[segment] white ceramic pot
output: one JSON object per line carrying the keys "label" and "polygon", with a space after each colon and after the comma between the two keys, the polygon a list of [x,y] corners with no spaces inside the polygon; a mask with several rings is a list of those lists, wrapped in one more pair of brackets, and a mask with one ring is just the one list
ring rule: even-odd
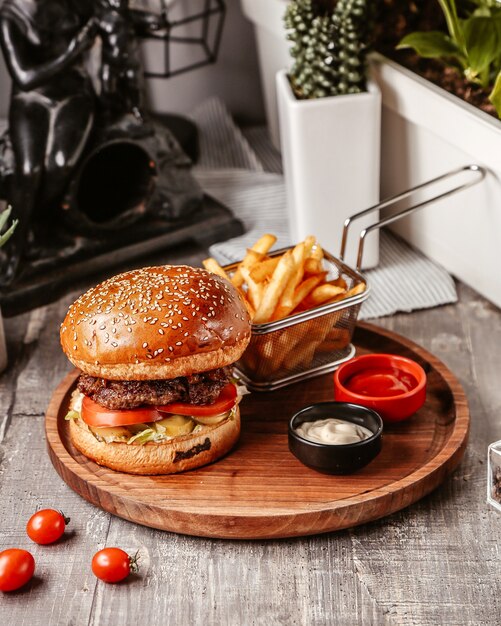
{"label": "white ceramic pot", "polygon": [[373,76],[381,89],[383,106],[382,126],[381,195],[386,197],[460,166],[475,162],[489,170],[484,181],[464,192],[442,200],[398,223],[393,229],[413,245],[496,304],[501,307],[501,283],[499,276],[501,237],[501,122],[459,99],[397,64],[379,55],[375,55],[373,61]]}
{"label": "white ceramic pot", "polygon": [[285,29],[283,19],[288,0],[240,0],[244,15],[253,23],[257,45],[261,80],[265,104],[268,126],[271,139],[277,149],[280,149],[279,127],[275,83],[275,76],[280,69],[288,69],[291,65],[292,61],[289,51],[289,43],[286,38]]}
{"label": "white ceramic pot", "polygon": [[6,369],[7,365],[7,349],[2,314],[0,309],[0,373]]}
{"label": "white ceramic pot", "polygon": [[[292,92],[286,70],[277,73],[277,90],[280,124],[282,154],[292,239],[298,241],[311,234],[315,235],[326,249],[335,255],[339,254],[343,224],[346,218],[377,203],[379,198],[380,121],[381,99],[378,87],[371,82],[367,93],[306,100],[298,100]],[[372,215],[357,222],[351,232],[345,258],[349,264],[355,265],[358,240],[356,235],[361,229],[377,220],[378,215]],[[378,234],[373,234],[367,239],[364,257],[364,267],[374,267],[378,261]]]}

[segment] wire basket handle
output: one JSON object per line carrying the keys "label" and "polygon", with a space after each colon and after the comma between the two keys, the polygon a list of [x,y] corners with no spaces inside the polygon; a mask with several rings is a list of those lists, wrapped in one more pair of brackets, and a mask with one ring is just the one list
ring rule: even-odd
{"label": "wire basket handle", "polygon": [[446,173],[393,196],[346,219],[344,223],[340,255],[340,259],[344,260],[348,236],[348,231],[352,222],[373,212],[390,206],[397,202],[410,196],[417,191],[433,186],[435,184],[448,179],[453,178],[466,172],[472,172],[479,176],[474,179],[460,184],[446,191],[380,220],[364,229],[360,234],[358,253],[357,258],[356,269],[360,270],[363,257],[365,238],[369,233],[392,223],[430,204],[455,193],[466,189],[478,183],[483,180],[486,174],[486,170],[481,166],[474,164],[470,164],[453,170]]}

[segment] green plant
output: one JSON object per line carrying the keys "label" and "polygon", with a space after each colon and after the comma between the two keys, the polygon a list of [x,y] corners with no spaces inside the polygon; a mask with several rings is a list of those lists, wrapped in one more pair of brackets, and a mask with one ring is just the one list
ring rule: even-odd
{"label": "green plant", "polygon": [[397,49],[412,48],[423,58],[438,58],[457,69],[468,81],[490,91],[489,98],[495,107],[500,118],[501,116],[501,5],[495,0],[473,0],[464,18],[460,16],[455,0],[437,0],[446,20],[448,33],[440,31],[414,32],[403,38],[398,45]]}
{"label": "green plant", "polygon": [[9,219],[11,212],[11,207],[8,207],[4,212],[0,213],[0,247],[2,247],[9,239],[12,235],[18,223],[18,220],[14,220],[10,226],[5,233],[1,234],[3,230]]}
{"label": "green plant", "polygon": [[288,5],[284,19],[288,38],[292,43],[291,51],[294,61],[290,74],[291,85],[298,98],[317,98],[336,95],[356,93],[366,90],[366,61],[371,30],[370,10],[371,0],[340,0],[332,7],[329,3],[318,0],[294,0]]}

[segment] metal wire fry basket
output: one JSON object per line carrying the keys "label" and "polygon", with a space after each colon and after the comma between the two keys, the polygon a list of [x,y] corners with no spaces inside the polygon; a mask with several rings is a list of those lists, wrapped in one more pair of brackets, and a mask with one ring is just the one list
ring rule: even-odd
{"label": "metal wire fry basket", "polygon": [[[362,292],[342,300],[304,311],[273,322],[253,324],[250,344],[236,366],[237,373],[248,388],[254,391],[269,391],[322,374],[333,371],[341,364],[354,356],[355,348],[351,343],[361,305],[369,297],[370,287],[365,276],[360,271],[362,262],[365,238],[371,232],[395,221],[435,201],[472,186],[484,178],[486,170],[476,165],[468,165],[449,172],[390,198],[347,219],[344,226],[339,259],[324,250],[324,270],[328,272],[327,281],[342,277],[346,282],[348,291],[360,283],[364,288]],[[357,268],[353,269],[342,260],[345,252],[349,228],[352,222],[371,213],[390,206],[410,196],[466,172],[475,174],[475,179],[460,184],[419,203],[377,221],[360,233],[357,263]],[[229,275],[235,272],[239,264],[235,263],[224,268]],[[283,254],[288,248],[272,252],[271,256]]]}
{"label": "metal wire fry basket", "polygon": [[[341,363],[351,358],[355,351],[351,341],[361,303],[369,296],[369,288],[363,275],[324,250],[324,270],[328,272],[327,281],[341,277],[346,281],[348,290],[362,283],[364,292],[341,301],[321,306],[292,315],[280,320],[259,324],[253,324],[250,344],[237,364],[237,373],[250,389],[260,391],[269,391],[314,376],[331,371]],[[223,268],[231,275],[238,268],[238,263]],[[274,252],[271,256],[283,254],[288,248]]]}

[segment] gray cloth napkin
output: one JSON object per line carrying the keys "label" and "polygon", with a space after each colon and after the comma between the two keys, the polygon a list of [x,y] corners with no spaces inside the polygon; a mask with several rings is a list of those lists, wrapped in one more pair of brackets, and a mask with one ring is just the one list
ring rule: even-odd
{"label": "gray cloth napkin", "polygon": [[[246,233],[239,237],[213,245],[209,252],[223,264],[240,260],[251,245],[265,232],[272,232],[278,236],[277,247],[290,245],[284,184],[281,168],[280,156],[267,137],[266,129],[260,127],[242,131],[234,124],[223,103],[217,99],[210,99],[201,104],[191,115],[200,128],[201,158],[195,170],[195,174],[204,190],[228,206],[245,225]],[[371,296],[362,307],[360,318],[368,319],[456,302],[457,295],[453,279],[442,267],[433,262],[389,231],[382,231],[380,243],[380,263],[378,267],[365,273],[372,288]]]}

